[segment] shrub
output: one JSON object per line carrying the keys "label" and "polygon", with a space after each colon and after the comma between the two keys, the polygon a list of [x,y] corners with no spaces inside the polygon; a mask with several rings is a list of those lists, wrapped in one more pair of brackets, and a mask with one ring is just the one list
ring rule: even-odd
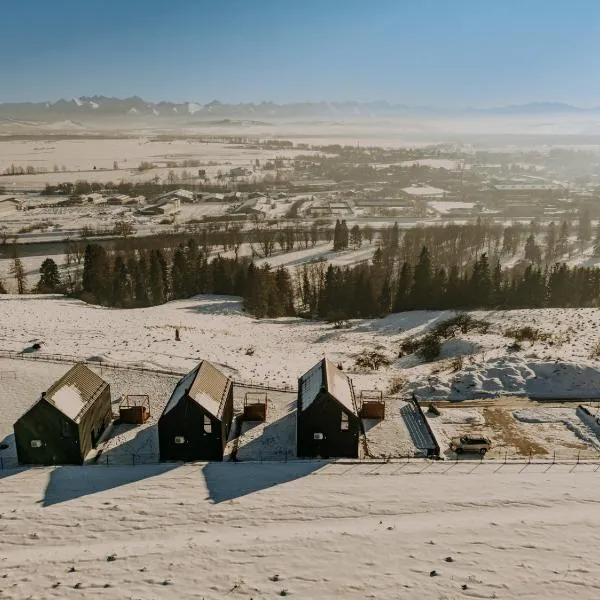
{"label": "shrub", "polygon": [[462,356],[457,356],[452,359],[451,364],[451,368],[452,372],[457,372],[463,369],[463,356],[461,355]]}
{"label": "shrub", "polygon": [[419,350],[421,344],[420,340],[416,339],[413,337],[409,337],[402,341],[400,347],[399,357],[415,353]]}
{"label": "shrub", "polygon": [[441,352],[441,341],[439,336],[432,332],[426,335],[422,340],[418,353],[421,358],[427,362],[430,362],[438,358]]}
{"label": "shrub", "polygon": [[552,334],[540,331],[539,329],[529,326],[523,326],[518,328],[509,328],[504,332],[505,337],[513,337],[517,342],[528,341],[534,342],[537,341],[548,341],[552,338]]}
{"label": "shrub", "polygon": [[593,348],[590,355],[590,358],[600,358],[600,342],[598,342]]}
{"label": "shrub", "polygon": [[390,380],[388,388],[388,394],[393,395],[397,394],[402,391],[406,384],[406,380],[400,376],[395,376]]}
{"label": "shrub", "polygon": [[460,313],[455,316],[440,323],[431,330],[442,338],[447,338],[455,336],[459,332],[465,334],[474,331],[484,334],[488,332],[490,325],[489,321],[475,319],[467,313]]}
{"label": "shrub", "polygon": [[357,368],[367,370],[378,370],[382,366],[389,366],[390,362],[386,356],[380,352],[364,350],[355,357],[355,364]]}

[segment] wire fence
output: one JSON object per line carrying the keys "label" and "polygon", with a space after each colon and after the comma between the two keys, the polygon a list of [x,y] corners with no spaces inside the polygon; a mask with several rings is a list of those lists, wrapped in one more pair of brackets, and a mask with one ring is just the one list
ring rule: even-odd
{"label": "wire fence", "polygon": [[[29,352],[4,350],[0,348],[0,358],[4,358],[20,360],[42,361],[49,362],[74,364],[80,362],[96,367],[102,371],[103,368],[112,369],[119,369],[147,373],[160,374],[181,377],[187,374],[187,371],[153,367],[147,367],[139,365],[124,364],[105,360],[87,359],[71,355],[51,353],[40,353],[36,351]],[[254,381],[233,380],[233,384],[238,387],[278,392],[296,393],[298,389],[290,385],[276,386]],[[9,375],[16,379],[16,371],[9,371],[1,373],[0,375]]]}

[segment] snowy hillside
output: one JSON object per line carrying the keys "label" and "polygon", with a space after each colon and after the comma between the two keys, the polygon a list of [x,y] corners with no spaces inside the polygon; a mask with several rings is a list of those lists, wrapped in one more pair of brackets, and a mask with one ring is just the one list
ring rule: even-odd
{"label": "snowy hillside", "polygon": [[563,600],[575,594],[581,599],[598,598],[600,562],[594,550],[600,540],[597,504],[599,475],[594,465],[508,465],[461,463],[393,463],[380,465],[304,462],[293,464],[238,465],[225,463],[126,467],[70,467],[0,472],[2,495],[0,553],[0,589],[4,598],[83,598],[160,600],[190,598],[216,599],[325,598],[329,600],[493,598]]}
{"label": "snowy hillside", "polygon": [[[379,389],[385,392],[400,378],[405,382],[404,392],[414,392],[423,399],[465,399],[505,395],[521,395],[592,398],[600,397],[600,375],[594,355],[600,340],[600,313],[593,309],[545,309],[473,313],[476,317],[491,322],[487,334],[473,332],[455,337],[444,343],[440,360],[425,364],[413,354],[398,358],[401,343],[409,337],[420,334],[454,314],[450,312],[419,311],[395,314],[382,319],[352,321],[348,328],[336,329],[330,324],[291,318],[257,320],[245,314],[237,298],[206,296],[148,308],[127,310],[104,308],[57,296],[0,296],[0,350],[22,351],[38,339],[43,341],[42,353],[65,354],[82,359],[186,370],[202,358],[212,361],[238,380],[280,386],[295,386],[298,377],[325,355],[351,373],[357,389]],[[364,350],[381,352],[391,365],[366,373],[355,366],[355,356]],[[525,341],[516,346],[507,331],[528,325],[543,333],[536,342]],[[175,327],[180,329],[182,341],[175,341]],[[456,356],[464,357],[457,365]]]}

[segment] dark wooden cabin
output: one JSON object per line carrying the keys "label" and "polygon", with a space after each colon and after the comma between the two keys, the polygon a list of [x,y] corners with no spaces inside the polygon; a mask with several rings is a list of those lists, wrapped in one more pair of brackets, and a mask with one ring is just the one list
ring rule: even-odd
{"label": "dark wooden cabin", "polygon": [[218,461],[222,460],[231,425],[233,413],[233,385],[230,379],[207,361],[202,361],[199,365],[181,379],[176,386],[158,422],[160,457],[161,461],[190,461],[205,460]]}
{"label": "dark wooden cabin", "polygon": [[324,359],[299,378],[297,412],[297,457],[345,457],[358,458],[361,424],[351,380],[330,361]]}
{"label": "dark wooden cabin", "polygon": [[108,383],[82,363],[78,363],[41,395],[32,407],[18,419],[14,425],[15,441],[19,463],[48,465],[63,464],[82,464],[89,451],[96,447],[98,440],[112,418],[110,388]]}

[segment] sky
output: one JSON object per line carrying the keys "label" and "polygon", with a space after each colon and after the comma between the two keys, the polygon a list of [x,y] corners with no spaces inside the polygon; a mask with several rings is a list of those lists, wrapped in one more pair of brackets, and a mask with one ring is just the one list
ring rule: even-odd
{"label": "sky", "polygon": [[600,105],[600,79],[597,74],[600,51],[600,0],[105,0],[30,0],[3,4],[0,19],[0,102],[41,101],[96,95],[123,97],[137,95],[147,100],[247,102],[362,101],[384,100],[400,104],[456,108],[497,106],[547,101],[562,102],[588,107]]}

